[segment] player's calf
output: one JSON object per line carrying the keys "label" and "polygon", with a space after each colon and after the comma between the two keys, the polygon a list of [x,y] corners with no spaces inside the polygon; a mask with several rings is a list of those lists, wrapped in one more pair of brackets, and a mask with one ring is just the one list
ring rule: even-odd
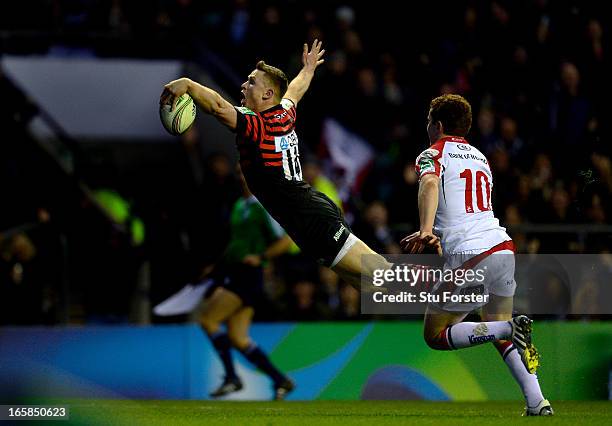
{"label": "player's calf", "polygon": [[528,372],[523,363],[516,347],[511,341],[504,340],[496,342],[495,345],[505,363],[508,367],[513,377],[519,385],[522,391],[526,404],[526,412],[532,413],[527,415],[536,415],[535,412],[545,412],[542,402],[545,401],[550,409],[550,405],[543,395],[540,386],[537,376]]}
{"label": "player's calf", "polygon": [[213,335],[219,331],[220,327],[220,323],[217,321],[213,319],[206,316],[202,316],[200,319],[200,324],[205,333],[209,335]]}
{"label": "player's calf", "polygon": [[251,344],[251,342],[249,338],[241,335],[237,335],[233,333],[230,331],[228,334],[229,340],[231,344],[231,346],[242,352],[248,349]]}
{"label": "player's calf", "polygon": [[433,333],[426,330],[425,335],[425,339],[427,343],[432,349],[441,350],[450,350],[459,349],[510,338],[512,332],[512,328],[508,321],[492,321],[479,323],[471,322],[462,322],[447,327],[442,330]]}
{"label": "player's calf", "polygon": [[275,399],[278,399],[278,392],[281,388],[281,394],[290,392],[294,386],[293,382],[274,365],[268,357],[266,353],[258,347],[259,346],[252,341],[247,347],[240,350],[246,359],[267,375],[269,376],[273,383],[275,394]]}

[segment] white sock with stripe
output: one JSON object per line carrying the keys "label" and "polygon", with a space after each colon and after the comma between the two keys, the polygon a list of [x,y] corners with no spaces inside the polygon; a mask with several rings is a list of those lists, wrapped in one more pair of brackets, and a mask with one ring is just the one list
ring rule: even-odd
{"label": "white sock with stripe", "polygon": [[525,398],[526,402],[529,407],[536,407],[544,398],[536,374],[530,374],[525,367],[515,346],[510,344],[506,349],[502,356],[512,375],[519,385]]}
{"label": "white sock with stripe", "polygon": [[453,325],[447,328],[447,332],[446,336],[451,349],[457,349],[479,345],[484,343],[493,342],[497,340],[506,340],[511,338],[512,328],[508,321],[493,321],[491,322],[483,322],[479,323],[471,322],[464,322]]}

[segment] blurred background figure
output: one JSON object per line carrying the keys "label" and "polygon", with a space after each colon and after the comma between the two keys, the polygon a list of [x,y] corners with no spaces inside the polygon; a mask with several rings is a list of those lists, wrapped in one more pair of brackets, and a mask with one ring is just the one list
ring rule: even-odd
{"label": "blurred background figure", "polygon": [[386,207],[381,201],[374,201],[367,206],[365,210],[362,222],[356,223],[354,227],[357,234],[361,235],[364,242],[370,246],[374,250],[379,253],[392,254],[397,254],[401,253],[400,248],[394,237],[389,226],[388,219],[388,212]]}

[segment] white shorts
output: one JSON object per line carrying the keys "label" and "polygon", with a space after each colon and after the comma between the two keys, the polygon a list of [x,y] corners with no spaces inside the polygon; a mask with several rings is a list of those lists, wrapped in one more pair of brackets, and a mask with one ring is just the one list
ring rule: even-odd
{"label": "white shorts", "polygon": [[[515,259],[513,250],[506,249],[495,251],[491,254],[483,253],[464,252],[452,255],[445,259],[444,272],[452,270],[455,274],[454,282],[443,280],[437,282],[432,289],[432,293],[439,296],[436,301],[430,304],[434,307],[441,310],[455,312],[469,312],[487,304],[489,295],[494,295],[502,297],[513,297],[516,289],[516,282],[514,278],[515,266]],[[473,271],[470,276],[468,281],[466,273],[470,268]],[[458,270],[463,270],[463,274],[457,274]],[[484,297],[474,297],[470,295],[481,295]]]}
{"label": "white shorts", "polygon": [[342,247],[329,267],[332,268],[338,264],[346,255],[348,252],[352,247],[359,239],[352,233],[350,233]]}

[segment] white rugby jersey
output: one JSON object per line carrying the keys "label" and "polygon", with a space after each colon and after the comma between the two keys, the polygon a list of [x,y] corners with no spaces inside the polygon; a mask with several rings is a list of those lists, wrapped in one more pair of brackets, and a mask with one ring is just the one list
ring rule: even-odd
{"label": "white rugby jersey", "polygon": [[486,157],[476,148],[460,137],[449,136],[442,138],[420,154],[416,161],[416,171],[419,179],[428,174],[435,174],[440,177],[439,194],[439,201],[434,224],[434,233],[440,237],[443,250],[445,256],[463,252],[473,252],[477,253],[487,250],[500,243],[511,239],[494,215],[491,202],[493,183],[492,174]]}

